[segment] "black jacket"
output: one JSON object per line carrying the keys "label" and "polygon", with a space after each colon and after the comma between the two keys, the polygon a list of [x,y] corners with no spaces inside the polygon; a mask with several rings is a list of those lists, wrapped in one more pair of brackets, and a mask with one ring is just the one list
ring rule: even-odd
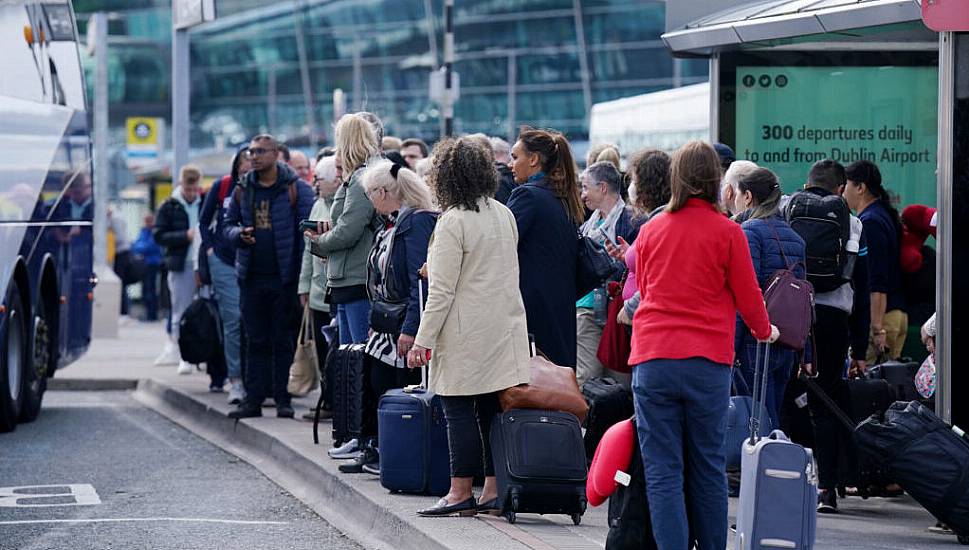
{"label": "black jacket", "polygon": [[172,197],[164,202],[157,212],[153,232],[154,239],[163,249],[163,261],[168,271],[179,272],[184,271],[188,252],[192,242],[188,237],[187,232],[189,228],[189,217],[187,212],[176,198]]}
{"label": "black jacket", "polygon": [[506,164],[500,163],[495,163],[495,167],[499,175],[498,188],[495,194],[495,200],[506,205],[511,194],[517,185],[511,170]]}

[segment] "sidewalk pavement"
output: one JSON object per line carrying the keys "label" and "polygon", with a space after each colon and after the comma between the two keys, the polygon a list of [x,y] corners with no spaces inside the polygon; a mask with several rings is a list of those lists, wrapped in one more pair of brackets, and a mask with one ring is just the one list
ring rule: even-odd
{"label": "sidewalk pavement", "polygon": [[[472,518],[420,518],[414,511],[435,502],[437,498],[389,494],[371,474],[340,474],[337,469],[340,461],[329,459],[324,452],[330,447],[330,422],[320,422],[320,445],[313,445],[311,422],[299,420],[300,415],[315,404],[318,394],[292,400],[298,419],[277,419],[273,408],[264,409],[265,417],[235,421],[226,416],[233,407],[226,404],[226,394],[208,393],[208,377],[201,371],[191,375],[177,375],[175,366],[155,367],[151,364],[164,342],[164,323],[122,325],[119,339],[94,341],[88,353],[80,361],[57,373],[51,384],[51,390],[135,389],[135,397],[152,409],[250,463],[342,531],[366,547],[423,550],[454,549],[525,550],[583,550],[604,548],[607,531],[606,505],[588,509],[580,526],[573,526],[569,517],[520,514],[515,525],[489,515]],[[849,499],[840,501],[842,513],[836,516],[819,516],[816,548],[867,549],[952,548],[956,537],[931,534],[925,531],[935,520],[909,497],[891,499]],[[731,524],[735,516],[736,499],[730,499]]]}

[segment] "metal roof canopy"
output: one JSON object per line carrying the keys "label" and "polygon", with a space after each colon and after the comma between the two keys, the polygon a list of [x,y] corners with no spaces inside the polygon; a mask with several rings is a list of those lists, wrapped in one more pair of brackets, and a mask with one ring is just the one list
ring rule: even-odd
{"label": "metal roof canopy", "polygon": [[856,29],[917,21],[921,21],[921,6],[919,0],[766,0],[732,8],[690,23],[684,28],[663,34],[662,39],[674,55],[687,56],[695,55],[708,56],[720,51],[768,41],[795,38],[812,35],[843,32]]}

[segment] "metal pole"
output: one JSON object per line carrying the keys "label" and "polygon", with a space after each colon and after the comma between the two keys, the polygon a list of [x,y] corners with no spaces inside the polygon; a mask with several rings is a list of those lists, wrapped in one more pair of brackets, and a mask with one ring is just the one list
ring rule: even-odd
{"label": "metal pole", "polygon": [[318,143],[317,138],[312,87],[308,63],[303,24],[304,7],[302,1],[295,0],[293,19],[300,69],[303,96],[311,150],[316,151]]}
{"label": "metal pole", "polygon": [[507,87],[508,119],[509,123],[508,134],[508,143],[515,143],[517,135],[517,54],[512,50],[508,54],[507,80],[508,79]]}
{"label": "metal pole", "polygon": [[938,134],[937,157],[938,161],[937,178],[937,211],[938,217],[937,240],[936,299],[936,374],[937,378],[935,394],[936,412],[946,422],[952,422],[952,353],[951,336],[952,330],[951,301],[953,281],[952,260],[954,198],[953,193],[953,120],[955,83],[954,78],[955,64],[954,36],[952,32],[942,32],[939,38],[939,61]]}
{"label": "metal pole", "polygon": [[587,126],[591,111],[592,105],[591,77],[589,67],[586,40],[584,32],[584,25],[583,21],[581,0],[573,0],[573,13],[577,42],[581,81],[582,85],[585,110],[585,118]]}
{"label": "metal pole", "polygon": [[452,88],[452,77],[454,54],[454,27],[453,22],[454,0],[445,0],[444,5],[445,27],[445,34],[443,52],[444,58],[445,80],[445,85],[444,98],[442,106],[444,121],[443,136],[449,136],[453,134],[453,115]]}
{"label": "metal pole", "polygon": [[272,133],[277,131],[277,75],[275,67],[269,66],[267,73],[268,80],[267,85],[267,99],[268,103],[267,108],[268,131]]}
{"label": "metal pole", "polygon": [[187,29],[174,29],[173,33],[172,52],[172,135],[173,163],[171,171],[173,183],[177,180],[179,170],[188,163],[189,143],[190,89],[190,71],[189,38]]}
{"label": "metal pole", "polygon": [[719,62],[719,54],[714,54],[709,61],[709,139],[713,142],[719,142],[719,99],[720,85]]}
{"label": "metal pole", "polygon": [[99,12],[92,15],[92,21],[95,26],[95,43],[94,126],[94,207],[94,264],[96,268],[107,264],[107,210],[109,190],[108,130],[109,126],[108,77],[108,18],[106,13]]}
{"label": "metal pole", "polygon": [[361,48],[359,40],[354,38],[353,51],[353,92],[353,108],[354,112],[363,110],[364,103],[362,98],[363,92],[362,93],[363,84],[362,69]]}

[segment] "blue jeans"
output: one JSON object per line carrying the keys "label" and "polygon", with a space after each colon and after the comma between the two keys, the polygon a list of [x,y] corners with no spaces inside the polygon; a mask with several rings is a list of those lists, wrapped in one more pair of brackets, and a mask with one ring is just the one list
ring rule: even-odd
{"label": "blue jeans", "polygon": [[[766,374],[766,390],[763,400],[767,413],[771,420],[774,428],[780,428],[780,410],[786,387],[792,373],[794,365],[797,359],[797,352],[778,346],[771,346],[770,353],[771,357]],[[752,339],[744,339],[736,355],[739,362],[739,372],[748,388],[748,395],[753,396],[754,389],[754,373],[756,357],[757,342]],[[745,394],[743,388],[738,387],[738,393]],[[761,348],[763,354],[763,344]]]}
{"label": "blue jeans", "polygon": [[244,383],[247,394],[247,405],[259,407],[268,391],[272,391],[277,407],[290,404],[291,397],[287,390],[288,375],[294,355],[295,347],[290,322],[297,309],[297,286],[295,282],[285,285],[281,283],[278,275],[259,275],[250,273],[241,284],[242,309],[247,337],[248,361]]}
{"label": "blue jeans", "polygon": [[239,282],[233,265],[227,264],[214,254],[208,257],[208,264],[223,329],[224,348],[227,376],[231,379],[242,379],[241,354],[241,315]]}
{"label": "blue jeans", "polygon": [[691,547],[688,543],[692,532],[699,550],[722,550],[726,547],[727,529],[727,492],[724,445],[726,414],[730,392],[730,367],[701,358],[680,360],[653,360],[637,365],[634,370],[632,383],[639,441],[644,463],[648,497],[654,536],[660,550],[681,550]]}
{"label": "blue jeans", "polygon": [[363,343],[368,340],[369,325],[370,303],[368,299],[363,299],[337,305],[337,315],[339,331],[340,344],[348,344]]}

